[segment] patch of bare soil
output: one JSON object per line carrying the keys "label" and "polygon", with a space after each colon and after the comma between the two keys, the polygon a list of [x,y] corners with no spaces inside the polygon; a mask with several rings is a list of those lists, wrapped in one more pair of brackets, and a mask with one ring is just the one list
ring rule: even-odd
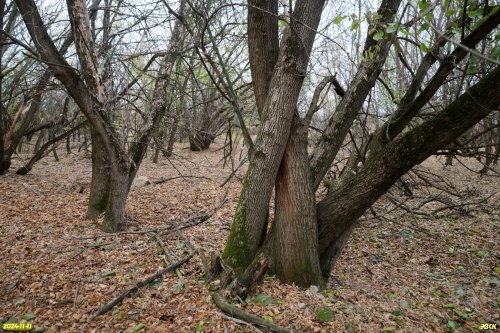
{"label": "patch of bare soil", "polygon": [[[190,251],[174,229],[162,234],[163,247],[148,233],[128,233],[111,236],[100,231],[96,222],[84,219],[90,179],[90,160],[81,154],[66,155],[60,151],[60,163],[48,157],[38,163],[30,174],[21,177],[11,173],[0,178],[0,273],[0,320],[32,322],[37,332],[255,332],[254,328],[222,318],[204,283],[201,256],[196,256],[186,265],[143,288],[106,314],[86,322],[96,310],[125,290],[171,263],[187,256]],[[500,184],[498,177],[486,176],[480,178],[459,164],[445,170],[435,160],[425,163],[422,170],[452,179],[457,191],[480,203],[476,205],[463,205],[463,209],[440,209],[442,202],[433,201],[418,207],[426,197],[444,195],[436,189],[413,188],[414,196],[409,199],[396,188],[363,217],[333,273],[328,289],[319,292],[314,288],[303,290],[295,286],[282,284],[269,275],[244,309],[248,312],[301,332],[469,332],[478,331],[481,323],[499,323],[499,284],[498,243]],[[211,178],[177,178],[162,183],[133,188],[128,201],[128,231],[149,230],[169,227],[193,216],[212,211],[227,191],[228,201],[207,221],[182,231],[183,235],[204,253],[222,249],[238,199],[241,184],[235,178],[223,188],[219,186],[230,173],[228,168],[222,169],[221,152],[216,145],[207,152],[190,152],[181,145],[175,148],[178,155],[154,165],[147,157],[138,174],[155,181],[180,175]],[[333,314],[330,321],[322,322],[317,313],[329,309]],[[480,169],[473,161],[463,161],[470,169]],[[459,206],[465,202],[451,197]],[[416,209],[421,215],[409,214]]]}

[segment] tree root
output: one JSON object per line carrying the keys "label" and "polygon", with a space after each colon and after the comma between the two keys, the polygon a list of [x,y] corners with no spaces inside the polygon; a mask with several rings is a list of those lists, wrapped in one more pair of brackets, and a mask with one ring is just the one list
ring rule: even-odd
{"label": "tree root", "polygon": [[256,316],[248,313],[228,303],[226,299],[222,295],[220,292],[211,292],[211,295],[216,305],[223,311],[232,317],[245,321],[247,323],[258,326],[271,331],[281,333],[300,333],[297,331],[286,328],[281,327],[273,323]]}
{"label": "tree root", "polygon": [[237,277],[236,282],[233,289],[234,293],[241,299],[245,299],[250,292],[252,287],[260,283],[268,269],[269,265],[269,260],[268,256],[261,252],[253,261],[250,265],[245,271],[242,275]]}

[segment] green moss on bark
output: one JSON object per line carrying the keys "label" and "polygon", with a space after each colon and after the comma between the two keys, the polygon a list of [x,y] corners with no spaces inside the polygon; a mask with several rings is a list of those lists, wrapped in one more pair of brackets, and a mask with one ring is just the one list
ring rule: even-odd
{"label": "green moss on bark", "polygon": [[247,233],[245,225],[246,221],[246,209],[245,205],[242,205],[235,214],[230,234],[226,243],[223,254],[224,262],[230,266],[234,270],[236,274],[241,274],[249,266],[253,259],[252,251],[250,244],[250,240]]}
{"label": "green moss on bark", "polygon": [[89,200],[89,205],[87,210],[86,217],[87,219],[91,219],[96,218],[105,211],[106,207],[107,207],[108,199],[107,195],[99,198],[92,198],[92,196]]}

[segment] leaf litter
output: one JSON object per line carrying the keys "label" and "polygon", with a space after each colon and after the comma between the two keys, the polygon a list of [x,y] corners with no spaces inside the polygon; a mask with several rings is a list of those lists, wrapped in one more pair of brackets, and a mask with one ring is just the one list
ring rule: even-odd
{"label": "leaf litter", "polygon": [[[252,327],[227,319],[213,303],[205,285],[200,255],[187,264],[144,287],[107,313],[87,322],[92,312],[124,290],[188,254],[189,250],[173,231],[162,235],[167,253],[146,233],[133,233],[111,236],[100,231],[97,221],[84,220],[91,173],[90,159],[81,154],[60,154],[60,163],[47,158],[41,161],[30,174],[21,177],[12,173],[0,178],[0,220],[1,244],[0,319],[4,322],[29,322],[39,332],[255,332]],[[325,290],[307,289],[281,283],[273,276],[267,276],[242,309],[281,326],[305,332],[474,332],[483,323],[496,323],[500,320],[498,290],[500,282],[498,231],[500,225],[499,196],[499,177],[479,177],[458,165],[443,171],[440,163],[430,159],[423,164],[425,168],[452,178],[458,189],[473,186],[477,194],[491,195],[489,210],[465,215],[442,215],[438,217],[397,213],[386,195],[374,205],[374,212],[385,219],[376,218],[370,211],[366,213],[344,251]],[[184,235],[204,253],[222,250],[237,203],[244,169],[221,189],[220,185],[232,171],[223,168],[217,145],[206,152],[191,152],[178,145],[179,156],[154,164],[146,158],[138,174],[149,178],[153,184],[132,189],[127,204],[127,231],[150,230],[164,228],[199,214],[209,212],[227,192],[228,201],[207,221],[183,230]],[[177,178],[158,184],[153,181],[179,176],[179,171],[184,175],[210,178]],[[83,192],[75,191],[76,185],[83,187]],[[431,204],[424,209],[436,210]]]}

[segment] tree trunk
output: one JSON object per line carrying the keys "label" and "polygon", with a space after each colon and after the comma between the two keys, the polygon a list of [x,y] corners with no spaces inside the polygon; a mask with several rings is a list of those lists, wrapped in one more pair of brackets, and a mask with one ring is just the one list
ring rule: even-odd
{"label": "tree trunk", "polygon": [[107,206],[106,204],[103,223],[100,228],[106,232],[118,232],[125,229],[125,209],[130,186],[129,170],[130,166],[123,164],[110,168],[110,175],[109,187],[109,193],[107,197]]}
{"label": "tree trunk", "polygon": [[279,52],[278,19],[278,0],[249,0],[248,15],[248,37],[249,59],[252,74],[255,99],[259,116],[261,116],[264,108],[274,67],[278,58]]}
{"label": "tree trunk", "polygon": [[307,134],[308,128],[303,126],[297,113],[296,114],[290,137],[285,150],[276,181],[275,196],[275,216],[272,228],[271,266],[274,272],[282,281],[295,283],[301,286],[318,285],[323,285],[318,253],[318,237],[316,216],[315,197],[311,182],[311,177],[308,160],[307,147]]}
{"label": "tree trunk", "polygon": [[483,168],[478,172],[481,174],[486,174],[490,168],[491,165],[494,160],[493,147],[490,145],[489,145],[485,147],[485,161],[483,165]]}
{"label": "tree trunk", "polygon": [[450,144],[492,111],[500,105],[500,95],[496,92],[500,91],[500,65],[492,72],[464,93],[458,99],[445,109],[439,112],[432,118],[398,137],[370,156],[357,174],[344,181],[339,181],[339,185],[328,194],[317,206],[319,238],[319,249],[322,272],[324,276],[328,276],[346,240],[350,234],[358,218],[404,174],[414,166],[422,162],[436,151]]}
{"label": "tree trunk", "polygon": [[285,31],[281,46],[279,58],[269,86],[269,91],[263,111],[262,121],[248,167],[238,205],[233,221],[230,234],[225,247],[223,255],[224,260],[238,273],[243,272],[251,263],[259,250],[266,232],[266,225],[269,203],[276,178],[289,137],[299,95],[306,72],[312,46],[323,8],[324,1],[297,1],[291,22],[292,30],[289,26]]}
{"label": "tree trunk", "polygon": [[[7,124],[5,110],[3,103],[0,100],[0,176],[9,169],[11,164],[11,156],[8,152],[8,148],[5,147],[4,142],[4,137],[7,131]],[[1,77],[0,79],[0,89],[1,87]]]}
{"label": "tree trunk", "polygon": [[192,151],[201,151],[209,149],[210,145],[213,141],[214,140],[214,136],[212,134],[201,131],[197,131],[194,133],[189,135],[190,149]]}
{"label": "tree trunk", "polygon": [[[99,135],[95,131],[91,130],[92,142],[92,178],[90,186],[89,202],[86,215],[86,219],[93,219],[98,217],[105,212],[108,202],[110,191],[110,169],[106,151]],[[86,136],[84,133],[85,143],[86,141]]]}
{"label": "tree trunk", "polygon": [[[9,169],[11,164],[11,159],[9,154],[6,154],[6,153],[3,147],[3,144],[0,144],[0,175],[1,175]],[[2,135],[1,131],[0,134],[1,135]]]}

